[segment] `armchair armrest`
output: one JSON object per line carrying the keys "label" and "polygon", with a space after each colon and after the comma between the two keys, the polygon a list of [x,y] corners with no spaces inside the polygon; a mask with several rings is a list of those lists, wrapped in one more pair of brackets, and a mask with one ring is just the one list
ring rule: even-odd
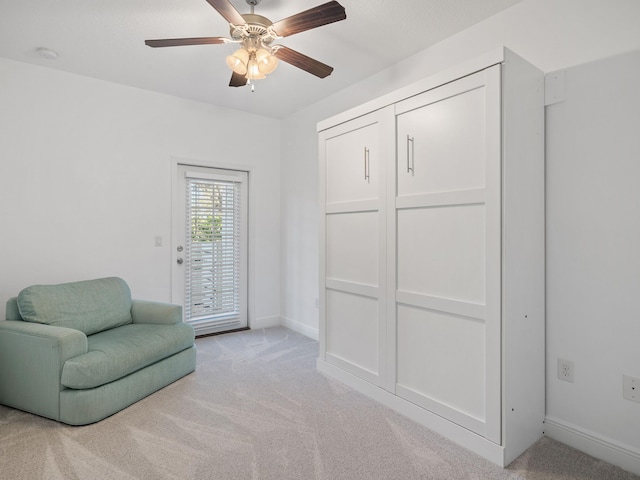
{"label": "armchair armrest", "polygon": [[0,403],[52,418],[59,419],[59,393],[62,388],[60,382],[62,367],[68,359],[87,352],[88,346],[86,335],[80,331],[68,328],[27,322],[19,320],[0,321]]}
{"label": "armchair armrest", "polygon": [[166,303],[147,301],[132,299],[131,313],[134,324],[152,324],[167,325],[182,323],[182,307],[178,305]]}

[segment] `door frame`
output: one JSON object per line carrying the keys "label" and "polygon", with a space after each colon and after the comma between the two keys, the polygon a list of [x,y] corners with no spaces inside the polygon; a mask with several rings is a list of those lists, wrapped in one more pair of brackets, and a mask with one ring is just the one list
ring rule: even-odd
{"label": "door frame", "polygon": [[176,302],[177,295],[174,290],[173,279],[177,269],[177,257],[178,235],[175,223],[178,216],[178,209],[177,195],[184,195],[178,185],[178,165],[184,165],[194,167],[210,168],[224,170],[232,170],[246,172],[248,177],[248,200],[247,241],[247,324],[250,329],[254,321],[255,303],[255,263],[254,259],[255,247],[254,235],[250,235],[254,227],[253,203],[255,183],[252,179],[252,172],[255,168],[255,165],[228,163],[206,160],[171,156],[171,193],[170,206],[171,210],[170,221],[171,238],[170,253],[170,290],[171,302]]}

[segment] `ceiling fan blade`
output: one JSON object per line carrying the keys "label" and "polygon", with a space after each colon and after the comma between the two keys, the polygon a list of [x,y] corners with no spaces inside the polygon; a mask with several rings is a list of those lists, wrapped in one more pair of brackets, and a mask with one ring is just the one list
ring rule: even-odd
{"label": "ceiling fan blade", "polygon": [[223,44],[227,39],[223,37],[201,37],[199,38],[189,38],[167,39],[145,40],[145,45],[152,47],[165,47],[178,46],[193,45],[216,44]]}
{"label": "ceiling fan blade", "polygon": [[333,68],[312,58],[298,52],[287,47],[280,46],[274,54],[278,59],[304,70],[320,78],[324,78],[332,74]]}
{"label": "ceiling fan blade", "polygon": [[279,36],[284,37],[288,36],[318,27],[346,19],[346,13],[345,8],[336,1],[331,1],[322,5],[315,7],[279,21],[273,24],[273,29]]}
{"label": "ceiling fan blade", "polygon": [[246,86],[247,84],[247,78],[243,75],[233,72],[232,75],[229,85],[231,87],[237,87]]}
{"label": "ceiling fan blade", "polygon": [[231,24],[238,26],[245,25],[246,22],[239,12],[235,8],[228,0],[206,0],[217,12]]}

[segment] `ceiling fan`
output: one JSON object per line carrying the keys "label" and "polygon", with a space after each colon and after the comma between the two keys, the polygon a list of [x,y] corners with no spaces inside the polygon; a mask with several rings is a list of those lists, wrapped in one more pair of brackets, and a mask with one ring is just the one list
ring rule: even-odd
{"label": "ceiling fan", "polygon": [[225,60],[233,72],[229,86],[236,87],[247,85],[250,81],[264,78],[276,68],[279,59],[321,78],[325,78],[332,73],[333,68],[321,62],[282,45],[272,45],[275,40],[301,32],[346,19],[345,8],[336,1],[332,1],[299,13],[276,22],[272,22],[268,18],[254,13],[254,8],[262,0],[245,0],[251,7],[251,14],[240,14],[228,0],[206,0],[230,25],[230,37],[208,37],[146,40],[145,45],[152,47],[163,47],[193,45],[234,43],[242,46]]}

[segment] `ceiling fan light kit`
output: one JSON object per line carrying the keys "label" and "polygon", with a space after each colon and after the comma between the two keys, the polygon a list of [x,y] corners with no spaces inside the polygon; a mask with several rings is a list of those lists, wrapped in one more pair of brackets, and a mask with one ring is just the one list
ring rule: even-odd
{"label": "ceiling fan light kit", "polygon": [[301,32],[346,19],[345,9],[335,0],[299,13],[274,23],[265,17],[254,13],[254,8],[262,0],[245,0],[251,7],[251,14],[240,14],[228,0],[205,0],[230,23],[230,38],[222,37],[212,37],[146,40],[145,44],[151,47],[162,47],[192,45],[236,43],[242,46],[226,58],[226,63],[233,72],[229,86],[236,87],[246,85],[254,80],[263,79],[275,70],[280,60],[306,71],[320,78],[324,78],[332,73],[333,68],[287,47],[280,45],[272,45],[274,41]]}
{"label": "ceiling fan light kit", "polygon": [[243,48],[241,48],[232,55],[226,57],[226,62],[230,69],[235,72],[241,75],[245,75],[247,72],[247,66],[249,59],[249,53]]}
{"label": "ceiling fan light kit", "polygon": [[253,80],[266,78],[266,75],[272,73],[278,65],[278,59],[272,54],[273,50],[268,47],[260,38],[253,36],[249,36],[242,39],[242,47],[226,58],[226,63],[232,71],[240,75],[244,75],[247,80]]}

